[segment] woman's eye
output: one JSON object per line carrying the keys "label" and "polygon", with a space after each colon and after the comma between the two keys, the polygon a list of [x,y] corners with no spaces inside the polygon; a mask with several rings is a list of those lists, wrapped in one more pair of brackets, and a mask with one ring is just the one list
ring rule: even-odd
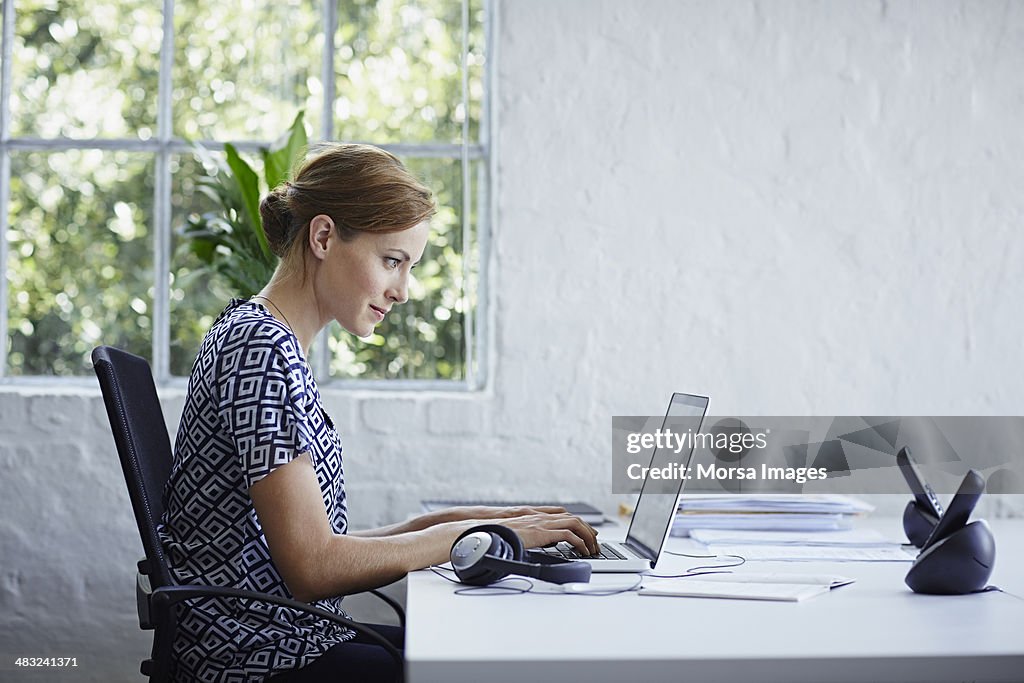
{"label": "woman's eye", "polygon": [[392,269],[396,268],[400,265],[401,261],[399,259],[391,257],[385,257],[385,262],[388,268]]}

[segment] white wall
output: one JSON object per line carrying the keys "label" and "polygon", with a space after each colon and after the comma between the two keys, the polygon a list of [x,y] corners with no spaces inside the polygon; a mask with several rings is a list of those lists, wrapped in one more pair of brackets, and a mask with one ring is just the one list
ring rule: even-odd
{"label": "white wall", "polygon": [[[672,390],[708,392],[717,414],[1022,414],[1024,375],[1017,359],[1023,331],[1015,302],[1024,299],[1024,240],[1018,235],[1024,204],[1024,5],[1013,2],[660,2],[505,0],[500,9],[497,92],[499,180],[492,266],[492,384],[478,395],[329,395],[326,402],[343,431],[353,522],[364,527],[413,513],[422,496],[453,494],[585,497],[610,507],[609,424],[611,415],[658,413]],[[11,655],[78,656],[77,680],[131,680],[149,637],[137,630],[132,599],[133,565],[140,548],[98,391],[3,390],[0,405],[0,678],[8,680]],[[167,419],[176,426],[182,396],[167,392]]]}

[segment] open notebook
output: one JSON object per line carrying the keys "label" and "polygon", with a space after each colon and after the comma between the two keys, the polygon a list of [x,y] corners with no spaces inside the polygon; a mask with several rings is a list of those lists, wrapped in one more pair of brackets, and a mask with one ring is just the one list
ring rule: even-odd
{"label": "open notebook", "polygon": [[658,596],[717,598],[798,602],[828,592],[834,588],[852,583],[854,579],[839,576],[779,573],[710,573],[674,578],[645,578],[639,595]]}

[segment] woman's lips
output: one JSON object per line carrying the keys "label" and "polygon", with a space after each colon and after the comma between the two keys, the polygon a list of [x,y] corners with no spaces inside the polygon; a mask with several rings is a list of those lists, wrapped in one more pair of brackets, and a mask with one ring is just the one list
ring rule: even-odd
{"label": "woman's lips", "polygon": [[370,307],[375,313],[380,321],[383,321],[386,315],[386,311],[370,304]]}

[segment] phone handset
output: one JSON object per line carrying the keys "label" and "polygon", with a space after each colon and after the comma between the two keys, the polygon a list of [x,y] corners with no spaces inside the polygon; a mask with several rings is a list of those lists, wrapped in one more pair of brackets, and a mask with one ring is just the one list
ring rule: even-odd
{"label": "phone handset", "polygon": [[922,547],[943,514],[944,509],[933,489],[924,479],[911,456],[909,447],[902,447],[896,457],[897,464],[915,498],[906,505],[903,516],[903,527],[908,539],[914,546]]}
{"label": "phone handset", "polygon": [[954,497],[925,542],[920,553],[909,571],[905,580],[908,586],[916,592],[934,594],[963,594],[983,590],[993,570],[995,558],[995,544],[991,531],[984,520],[968,521],[985,488],[985,481],[976,470],[969,470]]}

